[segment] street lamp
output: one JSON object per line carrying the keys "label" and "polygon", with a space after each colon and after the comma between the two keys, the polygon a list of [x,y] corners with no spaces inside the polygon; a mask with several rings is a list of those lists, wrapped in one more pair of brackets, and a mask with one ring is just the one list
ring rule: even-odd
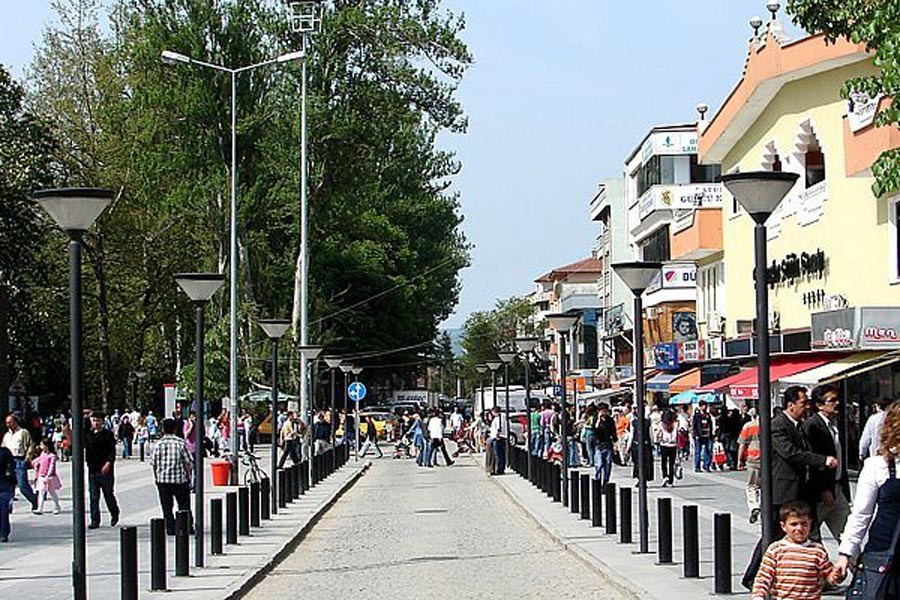
{"label": "street lamp", "polygon": [[[289,62],[303,58],[304,87],[302,96],[304,101],[304,122],[303,133],[305,137],[305,81],[306,58],[305,47],[303,51],[286,53],[272,59],[237,68],[231,68],[195,59],[183,54],[165,49],[161,55],[162,62],[168,65],[186,65],[203,67],[230,74],[231,80],[231,168],[230,219],[229,290],[230,324],[229,385],[229,394],[232,402],[231,421],[231,432],[237,432],[237,413],[239,409],[237,363],[237,337],[238,333],[237,318],[238,243],[237,238],[237,164],[236,81],[239,74],[264,66]],[[238,435],[232,435],[231,485],[237,485],[239,464],[237,458],[239,450]],[[304,155],[303,178],[305,183],[305,155],[306,145],[304,137],[302,144]],[[301,343],[306,344],[305,329],[304,328]]]}
{"label": "street lamp", "polygon": [[278,431],[277,423],[278,407],[278,342],[285,334],[291,325],[291,320],[271,319],[262,319],[257,322],[272,343],[271,398],[270,420],[271,426],[271,438],[270,442],[271,452],[270,462],[271,514],[277,514],[278,502],[278,496],[277,492],[278,480],[277,473],[278,461],[277,457],[278,449],[277,437]]}
{"label": "street lamp", "polygon": [[772,405],[770,393],[770,352],[768,328],[768,290],[766,278],[767,256],[767,238],[765,222],[794,185],[800,175],[794,173],[762,171],[723,175],[721,179],[724,185],[754,221],[755,252],[756,324],[758,367],[758,389],[760,424],[761,493],[762,532],[763,548],[767,547],[775,538],[773,515],[772,443],[771,426]]}
{"label": "street lamp", "polygon": [[475,369],[479,375],[478,380],[479,390],[481,402],[481,407],[483,413],[484,411],[484,391],[483,374],[488,371],[487,365],[483,364],[475,364]]}
{"label": "street lamp", "polygon": [[[313,425],[315,393],[315,386],[318,358],[324,350],[324,346],[314,345],[300,345],[298,349],[301,355],[301,386],[307,381],[312,381],[310,402],[307,403],[307,427],[310,437],[307,450],[309,455],[308,460],[308,467],[310,482],[314,481],[314,473],[312,456],[313,454]],[[312,376],[308,379],[306,377],[306,370],[311,363]],[[301,414],[305,413],[301,404]]]}
{"label": "street lamp", "polygon": [[[497,398],[497,387],[496,374],[498,369],[503,365],[502,361],[495,360],[493,361],[487,361],[485,364],[491,372],[492,392],[492,399],[493,403],[492,407],[498,407]],[[504,465],[504,471],[500,471],[500,473],[505,472],[505,463]],[[502,426],[499,431],[502,433]],[[506,427],[508,428],[508,422]],[[508,436],[508,429],[507,433]]]}
{"label": "street lamp", "polygon": [[341,367],[342,359],[338,357],[325,357],[324,361],[331,371],[330,376],[330,406],[332,422],[330,424],[330,429],[331,433],[330,438],[333,446],[335,428],[334,419],[334,413],[336,397],[336,372]]}
{"label": "street lamp", "polygon": [[[348,389],[349,383],[348,378],[349,374],[353,372],[354,368],[353,364],[343,363],[339,367],[344,375],[343,398],[344,396],[343,408],[345,419],[345,424],[346,426],[346,418],[348,407]],[[344,440],[346,443],[346,436],[347,432],[345,425],[344,429]],[[337,427],[337,421],[334,426]]]}
{"label": "street lamp", "polygon": [[551,328],[558,332],[560,337],[560,345],[558,350],[560,357],[560,368],[559,372],[561,385],[561,423],[562,469],[562,500],[564,506],[568,506],[568,465],[569,459],[568,424],[569,418],[566,403],[566,339],[571,329],[580,318],[576,315],[558,313],[545,316]]}
{"label": "street lamp", "polygon": [[510,454],[510,437],[511,433],[510,422],[510,407],[509,384],[509,366],[516,356],[515,350],[504,350],[497,353],[498,357],[503,364],[504,368],[505,396],[505,415],[507,428],[506,447],[506,453],[507,461]]}
{"label": "street lamp", "polygon": [[84,483],[83,414],[82,318],[82,282],[81,257],[83,236],[110,203],[115,195],[114,190],[91,188],[65,188],[36,191],[34,195],[37,202],[69,237],[70,341],[70,389],[72,424],[73,546],[72,579],[74,600],[87,600],[86,569]]}
{"label": "street lamp", "polygon": [[643,343],[642,295],[654,278],[660,275],[662,264],[657,262],[624,262],[611,264],[612,268],[634,295],[633,347],[635,367],[635,391],[638,426],[637,441],[638,453],[639,547],[639,553],[649,553],[649,528],[647,498],[647,487],[645,446],[649,442],[645,438],[645,397]]}
{"label": "street lamp", "polygon": [[526,449],[527,471],[529,475],[529,480],[533,480],[532,463],[532,454],[534,450],[533,443],[533,435],[531,419],[530,394],[530,358],[539,342],[538,338],[534,337],[521,337],[514,340],[515,347],[522,356],[524,365],[524,377],[525,395],[527,436]]}
{"label": "street lamp", "polygon": [[[360,433],[359,412],[359,403],[358,399],[355,403],[355,417],[354,421],[355,425],[355,449],[356,461],[359,457],[359,437]],[[354,382],[358,381],[358,376],[363,372],[363,367],[359,366],[352,366],[352,372],[354,375]],[[346,414],[345,416],[345,424],[346,422]],[[345,434],[346,432],[346,426],[345,428]]]}
{"label": "street lamp", "polygon": [[210,299],[224,284],[224,275],[217,273],[178,273],[173,276],[177,284],[193,303],[195,311],[195,399],[196,403],[194,433],[195,444],[194,477],[195,503],[194,513],[195,527],[195,566],[200,567],[204,566],[204,475],[203,466],[205,449],[204,445],[205,433],[204,374],[204,309]]}

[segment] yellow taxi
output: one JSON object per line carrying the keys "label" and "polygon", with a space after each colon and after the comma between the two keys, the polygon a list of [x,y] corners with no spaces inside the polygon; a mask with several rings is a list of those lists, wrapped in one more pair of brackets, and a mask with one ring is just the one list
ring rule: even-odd
{"label": "yellow taxi", "polygon": [[[360,439],[364,439],[367,430],[366,421],[370,415],[373,419],[379,440],[387,439],[388,424],[390,424],[393,432],[392,436],[396,437],[399,427],[400,419],[396,414],[389,412],[383,412],[363,411],[359,413],[359,419],[363,426],[359,431]],[[340,426],[336,433],[336,437],[343,437],[343,426]]]}

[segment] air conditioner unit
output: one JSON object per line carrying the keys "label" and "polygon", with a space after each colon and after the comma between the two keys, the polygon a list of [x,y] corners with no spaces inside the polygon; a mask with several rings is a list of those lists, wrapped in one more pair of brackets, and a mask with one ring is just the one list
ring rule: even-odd
{"label": "air conditioner unit", "polygon": [[658,318],[658,307],[649,307],[645,309],[645,313],[646,319],[650,320],[654,320]]}
{"label": "air conditioner unit", "polygon": [[714,310],[707,315],[707,328],[710,334],[720,334],[724,333],[724,317]]}

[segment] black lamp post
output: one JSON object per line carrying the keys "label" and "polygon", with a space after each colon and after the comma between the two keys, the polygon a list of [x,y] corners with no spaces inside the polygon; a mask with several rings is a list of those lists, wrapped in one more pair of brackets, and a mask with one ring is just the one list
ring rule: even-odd
{"label": "black lamp post", "polygon": [[[307,423],[307,429],[309,433],[308,454],[308,466],[310,481],[313,481],[313,448],[314,444],[313,433],[315,406],[316,376],[319,355],[324,351],[324,346],[314,345],[302,345],[298,348],[303,360],[301,362],[301,390],[307,383],[310,387],[309,392]],[[308,366],[312,370],[311,376],[307,377],[308,374],[302,371]],[[276,475],[273,471],[272,478]],[[273,498],[277,498],[273,493]]]}
{"label": "black lamp post", "polygon": [[633,343],[635,367],[635,390],[638,430],[636,437],[638,451],[638,459],[639,547],[639,553],[649,553],[649,519],[647,501],[647,487],[645,447],[650,441],[645,439],[645,397],[642,316],[642,295],[654,278],[660,275],[662,264],[657,262],[625,262],[612,264],[612,268],[634,295],[634,312]]}
{"label": "black lamp post", "polygon": [[758,367],[758,383],[761,467],[760,504],[761,509],[763,548],[767,547],[775,538],[773,511],[772,443],[771,426],[772,405],[770,391],[770,352],[768,328],[768,290],[766,278],[767,256],[766,221],[797,181],[799,175],[794,173],[759,171],[722,175],[723,184],[754,221],[755,254],[756,324]]}
{"label": "black lamp post", "polygon": [[515,347],[521,355],[524,363],[525,410],[526,416],[526,434],[527,438],[525,446],[526,448],[527,471],[531,480],[533,474],[532,469],[532,454],[533,450],[532,446],[533,434],[531,421],[530,392],[530,358],[539,341],[536,337],[521,337],[514,340]]}
{"label": "black lamp post", "polygon": [[496,379],[497,371],[503,365],[502,361],[496,360],[486,361],[485,365],[491,372],[492,394],[492,407],[499,407],[497,401],[497,383]]}
{"label": "black lamp post", "polygon": [[277,456],[278,452],[278,442],[277,438],[278,430],[278,343],[291,326],[291,320],[267,319],[262,319],[257,322],[272,342],[271,399],[270,417],[271,429],[271,438],[270,443],[271,453],[270,462],[271,514],[277,514],[278,502],[277,486],[278,482],[277,472],[278,462]]}
{"label": "black lamp post", "polygon": [[204,309],[212,295],[221,288],[224,282],[224,275],[217,273],[181,273],[174,276],[176,282],[193,303],[195,311],[195,393],[196,403],[194,433],[195,444],[194,477],[195,505],[194,511],[195,529],[195,566],[200,567],[204,566],[204,462],[205,450],[204,446],[206,417],[204,395],[204,338],[205,334],[204,317]]}
{"label": "black lamp post", "polygon": [[74,600],[87,600],[86,567],[84,483],[83,411],[82,316],[82,284],[81,257],[83,236],[111,202],[115,194],[114,190],[89,188],[65,188],[36,191],[34,195],[37,202],[69,237],[70,339],[70,386],[72,425],[73,545],[72,578]]}
{"label": "black lamp post", "polygon": [[558,332],[560,337],[559,353],[560,357],[560,368],[559,373],[561,385],[561,418],[562,464],[562,499],[564,505],[568,506],[568,464],[569,460],[568,425],[569,417],[566,402],[567,387],[566,382],[567,363],[566,358],[566,347],[567,337],[571,329],[579,319],[578,315],[563,314],[551,314],[546,317],[552,329]]}
{"label": "black lamp post", "polygon": [[[358,460],[359,438],[360,427],[359,418],[359,401],[354,401],[354,412],[355,416],[354,420],[355,428],[355,438],[356,460]],[[352,372],[354,376],[354,382],[358,381],[358,376],[363,372],[363,367],[359,366],[352,366]],[[345,416],[345,423],[346,421],[346,414]],[[346,433],[346,426],[345,428],[345,435]]]}
{"label": "black lamp post", "polygon": [[509,365],[515,358],[516,352],[512,350],[505,350],[497,353],[498,357],[503,364],[504,370],[505,396],[505,416],[507,428],[506,447],[506,453],[507,461],[510,454],[510,439],[511,435],[510,408],[509,381]]}
{"label": "black lamp post", "polygon": [[[488,368],[486,364],[478,364],[474,367],[479,375],[478,379],[479,391],[481,398],[481,404],[482,414],[484,411],[484,389],[483,374],[487,372]],[[474,420],[475,415],[473,415]]]}
{"label": "black lamp post", "polygon": [[[343,400],[343,408],[345,421],[344,432],[344,441],[346,444],[346,419],[348,408],[348,396],[349,374],[353,372],[354,366],[348,363],[342,363],[339,368],[344,373]],[[334,427],[336,428],[339,423],[335,422]]]}
{"label": "black lamp post", "polygon": [[330,402],[331,422],[329,423],[330,431],[330,441],[333,447],[334,443],[334,433],[336,429],[335,419],[336,383],[336,372],[341,367],[342,358],[330,356],[323,359],[331,371],[330,376]]}

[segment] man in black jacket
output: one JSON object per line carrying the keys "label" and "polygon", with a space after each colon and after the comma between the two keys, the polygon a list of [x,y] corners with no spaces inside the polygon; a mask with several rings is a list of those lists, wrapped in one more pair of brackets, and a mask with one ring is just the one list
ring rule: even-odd
{"label": "man in black jacket", "polygon": [[111,431],[104,428],[104,417],[103,413],[93,412],[91,416],[91,430],[87,432],[85,443],[85,459],[87,464],[90,502],[90,518],[89,529],[97,529],[100,525],[100,509],[99,505],[101,490],[108,510],[110,514],[110,525],[114,526],[119,522],[120,510],[114,492],[114,464],[116,456],[116,442],[115,437]]}
{"label": "man in black jacket", "polygon": [[820,526],[824,522],[837,541],[851,512],[848,500],[850,493],[847,471],[841,461],[843,454],[837,423],[839,400],[838,390],[834,386],[825,384],[817,387],[812,391],[812,399],[817,412],[805,420],[803,428],[812,452],[838,458],[837,468],[822,470],[810,470],[808,486],[811,504],[814,507],[817,519],[817,526],[811,530],[811,539],[821,540]]}

